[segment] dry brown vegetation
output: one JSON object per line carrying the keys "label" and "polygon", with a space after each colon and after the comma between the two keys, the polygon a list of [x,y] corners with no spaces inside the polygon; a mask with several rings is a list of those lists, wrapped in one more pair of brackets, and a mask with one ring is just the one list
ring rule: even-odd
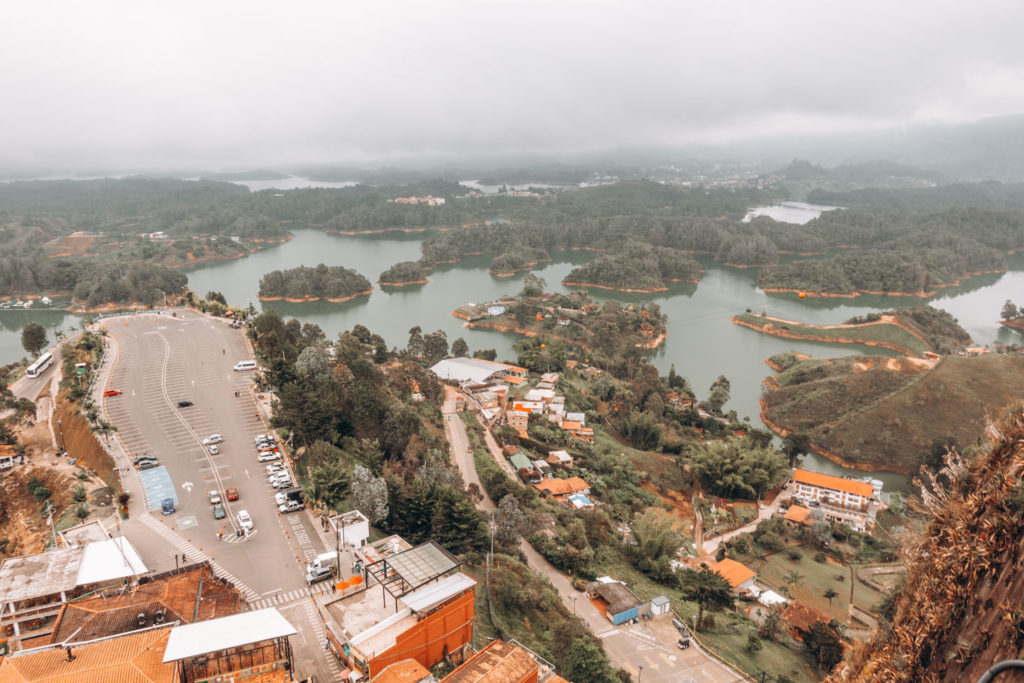
{"label": "dry brown vegetation", "polygon": [[1024,540],[1018,532],[1024,517],[1024,408],[1017,407],[988,430],[989,441],[983,451],[969,461],[954,454],[938,478],[931,476],[916,507],[930,518],[922,535],[906,552],[908,578],[896,600],[891,624],[883,625],[872,641],[855,647],[848,656],[846,665],[828,679],[834,683],[877,681],[976,681],[994,662],[1024,657]]}

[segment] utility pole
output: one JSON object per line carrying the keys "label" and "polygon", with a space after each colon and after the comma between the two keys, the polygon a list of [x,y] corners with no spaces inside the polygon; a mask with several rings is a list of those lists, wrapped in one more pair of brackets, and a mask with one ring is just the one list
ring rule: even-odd
{"label": "utility pole", "polygon": [[62,420],[58,418],[58,425],[60,437],[60,443],[61,451],[65,451],[65,444],[63,435],[62,424]]}
{"label": "utility pole", "polygon": [[52,518],[53,516],[54,506],[51,500],[47,500],[47,506],[48,524],[51,528],[54,549],[57,545],[55,526]]}

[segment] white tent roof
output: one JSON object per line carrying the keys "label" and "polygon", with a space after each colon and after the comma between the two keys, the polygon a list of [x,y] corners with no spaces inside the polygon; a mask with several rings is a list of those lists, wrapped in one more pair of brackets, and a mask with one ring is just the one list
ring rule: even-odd
{"label": "white tent roof", "polygon": [[274,607],[254,611],[244,612],[226,617],[198,622],[173,628],[169,636],[163,659],[164,663],[277,638],[294,635],[298,632]]}
{"label": "white tent roof", "polygon": [[471,358],[458,357],[441,360],[429,369],[441,380],[456,380],[462,382],[483,382],[496,373],[509,367],[502,364]]}
{"label": "white tent roof", "polygon": [[148,569],[137,552],[127,539],[122,536],[102,541],[94,542],[86,544],[78,571],[76,581],[77,585],[83,585],[114,580],[147,573]]}
{"label": "white tent roof", "polygon": [[470,577],[460,572],[418,589],[402,597],[401,601],[412,610],[416,612],[422,612],[450,598],[475,585],[476,581]]}
{"label": "white tent roof", "polygon": [[762,604],[768,606],[779,604],[786,604],[787,600],[776,592],[769,590],[764,590],[759,596],[758,601]]}

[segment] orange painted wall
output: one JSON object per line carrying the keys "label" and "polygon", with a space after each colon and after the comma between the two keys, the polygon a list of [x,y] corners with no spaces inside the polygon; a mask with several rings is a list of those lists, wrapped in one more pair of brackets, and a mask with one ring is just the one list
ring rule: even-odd
{"label": "orange painted wall", "polygon": [[472,637],[472,624],[474,617],[474,592],[470,591],[425,618],[397,637],[395,646],[373,659],[369,663],[369,673],[371,678],[392,663],[411,658],[428,668],[442,661],[447,644],[447,652],[452,653],[470,642]]}

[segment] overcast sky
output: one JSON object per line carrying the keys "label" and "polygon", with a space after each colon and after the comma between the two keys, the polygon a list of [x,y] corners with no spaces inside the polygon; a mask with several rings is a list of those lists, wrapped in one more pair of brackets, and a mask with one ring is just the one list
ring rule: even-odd
{"label": "overcast sky", "polygon": [[621,148],[726,142],[778,133],[829,133],[932,122],[959,122],[1024,111],[1024,2],[807,1],[600,2],[544,1],[403,2],[334,0],[327,2],[101,0],[5,3],[0,56],[0,168],[41,167],[66,169],[193,167],[228,169],[296,163],[341,163],[415,157],[529,153],[556,154]]}

